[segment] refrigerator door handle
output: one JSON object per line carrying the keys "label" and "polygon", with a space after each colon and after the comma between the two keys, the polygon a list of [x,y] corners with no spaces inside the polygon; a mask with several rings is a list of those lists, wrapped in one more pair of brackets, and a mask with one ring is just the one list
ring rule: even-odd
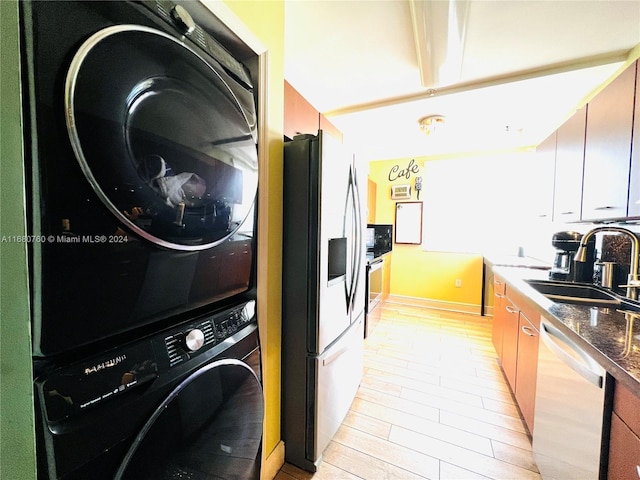
{"label": "refrigerator door handle", "polygon": [[[355,181],[355,172],[352,164],[350,165],[347,192],[347,202],[345,208],[345,233],[347,228],[349,228],[350,248],[349,268],[350,272],[347,290],[347,308],[350,315],[354,305],[356,292],[359,281],[359,273],[361,258],[361,253],[358,248],[361,242],[361,235],[359,223],[360,218],[359,213],[359,201],[357,193],[357,184]],[[346,218],[350,218],[351,222],[346,222]]]}
{"label": "refrigerator door handle", "polygon": [[355,272],[355,279],[352,274],[352,295],[350,307],[351,309],[353,307],[355,300],[355,295],[361,282],[362,264],[364,253],[362,247],[363,232],[362,213],[359,188],[357,181],[357,174],[355,164],[351,168],[352,174],[351,174],[353,190],[353,202],[355,221],[355,244],[354,248]]}

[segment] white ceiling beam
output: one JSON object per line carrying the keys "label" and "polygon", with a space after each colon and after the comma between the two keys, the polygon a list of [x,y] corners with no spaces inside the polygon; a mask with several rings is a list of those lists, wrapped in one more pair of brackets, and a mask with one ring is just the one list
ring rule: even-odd
{"label": "white ceiling beam", "polygon": [[573,71],[583,69],[616,63],[626,62],[630,54],[630,51],[620,51],[571,61],[513,73],[486,78],[470,82],[464,82],[439,88],[429,88],[420,93],[384,99],[378,101],[344,107],[322,113],[328,117],[333,117],[384,107],[422,100],[436,96],[444,96],[473,90],[488,87]]}
{"label": "white ceiling beam", "polygon": [[462,65],[464,57],[464,48],[466,29],[469,15],[470,5],[469,0],[441,0],[437,1],[423,0],[409,0],[409,5],[418,66],[420,71],[422,87],[433,88],[446,84],[452,84],[458,82],[461,76]]}

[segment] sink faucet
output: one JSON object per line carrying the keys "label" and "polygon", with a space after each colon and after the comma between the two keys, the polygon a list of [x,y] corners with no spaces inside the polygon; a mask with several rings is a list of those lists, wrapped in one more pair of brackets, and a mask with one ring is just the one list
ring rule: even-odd
{"label": "sink faucet", "polygon": [[586,262],[587,251],[586,250],[587,244],[590,238],[597,233],[604,232],[612,232],[624,234],[630,237],[632,243],[631,248],[630,272],[628,276],[627,284],[622,286],[626,287],[626,297],[637,300],[637,289],[640,288],[640,281],[638,277],[640,245],[640,241],[634,233],[627,229],[621,227],[609,226],[597,227],[587,232],[582,238],[579,248],[576,252],[574,258],[575,262]]}

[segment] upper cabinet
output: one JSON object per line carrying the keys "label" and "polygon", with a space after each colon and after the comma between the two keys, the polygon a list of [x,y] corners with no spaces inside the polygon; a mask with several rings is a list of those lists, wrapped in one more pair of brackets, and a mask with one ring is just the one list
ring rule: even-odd
{"label": "upper cabinet", "polygon": [[626,70],[601,92],[588,104],[587,111],[582,209],[582,220],[601,220],[626,217],[630,167],[636,70],[635,65]]}
{"label": "upper cabinet", "polygon": [[557,135],[555,131],[537,147],[536,152],[535,167],[529,174],[529,179],[535,187],[535,198],[533,215],[539,219],[551,222],[553,211],[554,168],[556,152],[556,139]]}
{"label": "upper cabinet", "polygon": [[377,184],[368,177],[367,196],[367,224],[375,224],[376,215],[377,193]]}
{"label": "upper cabinet", "polygon": [[301,134],[317,134],[320,125],[319,116],[319,112],[296,90],[285,80],[284,87],[284,135],[291,139],[295,136]]}
{"label": "upper cabinet", "polygon": [[636,84],[635,107],[633,133],[632,155],[630,181],[629,195],[628,212],[628,217],[640,217],[640,64],[636,61]]}
{"label": "upper cabinet", "polygon": [[317,134],[318,130],[321,129],[343,143],[343,137],[341,132],[323,115],[317,110],[294,88],[286,81],[284,83],[284,135],[290,139],[299,134]]}
{"label": "upper cabinet", "polygon": [[586,120],[586,106],[580,109],[557,130],[555,160],[555,177],[553,217],[554,221],[565,222],[571,222],[580,220],[582,197],[582,186]]}

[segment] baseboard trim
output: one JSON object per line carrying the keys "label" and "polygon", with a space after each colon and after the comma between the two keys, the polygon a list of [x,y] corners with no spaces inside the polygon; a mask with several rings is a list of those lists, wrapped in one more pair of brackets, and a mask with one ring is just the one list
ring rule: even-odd
{"label": "baseboard trim", "polygon": [[264,459],[261,470],[261,480],[273,480],[284,464],[285,460],[285,446],[283,441],[280,441],[268,456]]}
{"label": "baseboard trim", "polygon": [[481,313],[481,305],[458,303],[432,299],[395,295],[389,295],[386,300],[386,304],[398,304],[416,306],[441,310],[480,315]]}

